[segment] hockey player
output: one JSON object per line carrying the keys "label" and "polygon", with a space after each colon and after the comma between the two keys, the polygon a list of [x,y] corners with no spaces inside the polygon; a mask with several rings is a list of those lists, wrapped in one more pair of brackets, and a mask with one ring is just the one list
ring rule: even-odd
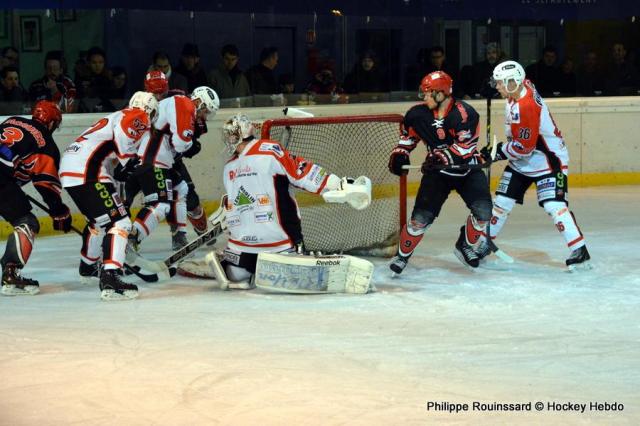
{"label": "hockey player", "polygon": [[[143,138],[138,153],[142,163],[134,174],[140,185],[144,194],[143,207],[135,218],[133,231],[131,235],[132,244],[136,245],[149,235],[157,226],[159,222],[166,218],[169,222],[177,225],[177,234],[174,238],[174,245],[179,248],[187,242],[185,230],[187,217],[186,201],[188,192],[188,183],[174,167],[177,154],[189,156],[198,152],[200,148],[199,142],[194,143],[197,122],[205,122],[210,114],[215,115],[219,107],[219,97],[210,87],[202,86],[195,89],[190,97],[178,95],[163,99],[159,104],[159,114],[151,134]],[[175,201],[173,195],[174,191],[177,196]],[[200,219],[204,219],[204,211]]]}
{"label": "hockey player", "polygon": [[[191,158],[199,152],[201,148],[199,137],[207,132],[206,119],[196,119],[192,141],[192,148],[174,157],[174,163],[172,169],[172,176],[185,181],[187,185],[186,204],[185,203],[185,195],[175,190],[176,187],[183,190],[178,184],[174,188],[173,201],[171,205],[172,210],[168,216],[172,234],[172,247],[174,251],[187,244],[185,225],[172,222],[176,217],[185,217],[184,211],[176,213],[175,209],[186,209],[186,216],[199,236],[207,230],[207,219],[192,179],[182,159],[184,157]],[[146,92],[152,93],[159,101],[171,96],[184,95],[181,90],[169,90],[169,85],[166,76],[160,71],[151,71],[146,74],[144,85]],[[126,202],[128,207],[140,189],[139,183],[135,178],[126,183]]]}
{"label": "hockey player", "polygon": [[[255,272],[258,252],[302,252],[304,248],[300,217],[298,206],[291,190],[292,186],[326,197],[330,192],[344,189],[351,186],[346,177],[342,179],[309,161],[291,154],[276,141],[256,138],[253,124],[246,115],[235,115],[223,125],[223,140],[231,156],[224,168],[224,185],[227,195],[226,208],[226,222],[230,235],[223,257],[222,266],[228,279],[236,283],[247,282]],[[356,207],[360,209],[368,206],[368,201]]]}
{"label": "hockey player", "polygon": [[[575,217],[569,209],[567,200],[569,155],[560,131],[557,127],[547,106],[530,81],[526,79],[523,67],[515,61],[506,61],[497,65],[493,72],[493,82],[500,95],[506,99],[505,114],[505,133],[508,141],[498,143],[495,160],[509,160],[500,180],[493,207],[493,215],[490,228],[491,238],[495,238],[504,225],[510,212],[516,203],[522,204],[524,195],[531,184],[536,184],[538,203],[551,217],[557,229],[563,236],[571,252],[565,264],[571,269],[586,263],[590,258],[583,235],[576,223]],[[479,253],[482,257],[489,253],[484,243]],[[488,150],[484,147],[482,155],[488,158]]]}
{"label": "hockey player", "polygon": [[406,113],[399,143],[390,155],[389,170],[397,176],[408,172],[401,167],[410,163],[409,154],[421,140],[426,144],[428,153],[422,168],[423,174],[410,221],[401,231],[398,251],[389,268],[397,275],[404,270],[410,257],[428,229],[440,212],[442,206],[451,191],[455,189],[463,199],[471,212],[462,228],[453,253],[466,265],[473,268],[478,267],[480,261],[473,247],[478,247],[480,235],[484,232],[491,213],[491,200],[487,178],[481,170],[464,167],[478,164],[481,160],[477,147],[479,135],[479,115],[469,104],[452,98],[452,78],[444,72],[438,71],[425,75],[420,84],[420,95],[424,102],[413,107]]}
{"label": "hockey player", "polygon": [[31,205],[21,186],[31,181],[49,208],[55,230],[67,232],[71,229],[71,217],[69,209],[61,200],[61,191],[58,170],[60,159],[60,153],[52,137],[53,131],[58,128],[62,120],[61,112],[56,103],[44,100],[36,103],[32,112],[32,119],[20,117],[11,117],[0,124],[0,215],[14,226],[14,232],[9,235],[4,254],[0,261],[2,268],[2,283],[1,294],[6,295],[33,295],[39,293],[39,285],[38,281],[20,276],[20,272],[27,262],[31,253],[35,237],[40,228],[37,218],[31,211]]}
{"label": "hockey player", "polygon": [[126,180],[138,163],[137,152],[140,139],[147,133],[158,112],[158,103],[151,93],[136,92],[130,100],[129,107],[106,116],[82,133],[64,152],[61,164],[60,173],[62,184],[89,223],[84,228],[79,271],[82,281],[89,282],[92,278],[99,279],[102,300],[115,300],[132,299],[138,296],[137,286],[125,282],[120,278],[124,264],[128,235],[131,229],[131,220],[115,188],[115,180]]}

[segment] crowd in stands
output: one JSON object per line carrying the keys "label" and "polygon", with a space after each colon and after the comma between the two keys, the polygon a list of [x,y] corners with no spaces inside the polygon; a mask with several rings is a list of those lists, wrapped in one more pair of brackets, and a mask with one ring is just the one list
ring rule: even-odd
{"label": "crowd in stands", "polygon": [[[397,89],[390,79],[388,67],[373,50],[367,50],[360,55],[342,81],[337,77],[335,61],[330,58],[309,57],[308,70],[308,83],[303,87],[296,87],[294,76],[288,73],[278,75],[277,70],[280,52],[275,46],[262,49],[258,63],[243,71],[240,65],[241,54],[237,46],[230,44],[223,46],[219,53],[219,64],[208,72],[202,67],[198,45],[186,42],[176,64],[165,51],[153,52],[148,70],[160,70],[168,77],[170,89],[190,93],[195,87],[207,85],[215,89],[222,100],[247,98],[256,95],[267,95],[304,93],[310,95],[327,96],[332,101],[345,101],[350,94],[382,93]],[[25,87],[20,79],[19,51],[10,46],[2,49],[0,57],[0,114],[27,113],[31,104],[42,99],[53,100],[59,104],[63,112],[106,112],[118,110],[124,106],[132,92],[141,87],[143,76],[136,76],[132,85],[125,67],[109,65],[106,52],[101,47],[94,47],[82,52],[70,70],[62,51],[54,50],[46,53],[43,65],[43,75]],[[599,58],[595,51],[588,51],[578,63],[568,56],[560,60],[558,50],[553,46],[545,46],[538,61],[526,67],[527,78],[532,79],[542,96],[640,95],[640,75],[635,57],[621,41],[611,45],[610,58]],[[423,76],[435,70],[444,70],[454,79],[454,96],[463,99],[483,98],[494,94],[487,83],[494,66],[507,58],[497,43],[488,43],[485,47],[485,59],[457,70],[447,60],[445,49],[440,46],[420,49],[415,62],[405,69],[402,89],[410,92],[415,90]]]}

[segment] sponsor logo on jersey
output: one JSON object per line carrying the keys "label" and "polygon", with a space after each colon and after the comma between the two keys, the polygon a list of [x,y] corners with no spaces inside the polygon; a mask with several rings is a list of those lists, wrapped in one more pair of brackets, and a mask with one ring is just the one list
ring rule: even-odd
{"label": "sponsor logo on jersey", "polygon": [[284,157],[284,153],[280,145],[276,143],[264,143],[260,145],[259,151],[266,152],[272,152],[277,155],[276,156],[280,157]]}
{"label": "sponsor logo on jersey", "polygon": [[500,193],[504,193],[506,194],[510,181],[512,177],[512,173],[508,172],[504,172],[499,182],[499,184],[497,188],[497,192]]}
{"label": "sponsor logo on jersey", "polygon": [[258,242],[258,237],[254,235],[246,235],[241,237],[241,241],[244,242]]}
{"label": "sponsor logo on jersey", "polygon": [[233,180],[240,177],[250,176],[254,176],[258,174],[252,170],[250,166],[243,166],[229,171],[229,176],[230,180]]}
{"label": "sponsor logo on jersey", "polygon": [[264,194],[259,194],[255,197],[257,198],[257,202],[259,206],[267,206],[271,205],[271,201],[268,195]]}
{"label": "sponsor logo on jersey", "polygon": [[187,129],[182,132],[182,136],[184,140],[191,140],[193,136],[193,132],[191,129]]}
{"label": "sponsor logo on jersey", "polygon": [[235,227],[240,225],[240,216],[236,215],[234,216],[229,216],[226,220],[228,228],[229,227]]}
{"label": "sponsor logo on jersey", "polygon": [[511,106],[509,115],[510,117],[510,123],[520,123],[520,121],[519,104],[515,103]]}
{"label": "sponsor logo on jersey", "polygon": [[244,206],[251,205],[256,201],[254,197],[248,192],[246,190],[243,186],[241,186],[236,197],[235,198],[233,204],[236,206]]}
{"label": "sponsor logo on jersey", "polygon": [[327,174],[326,170],[324,168],[317,166],[314,165],[314,170],[312,174],[316,173],[318,174],[314,176],[316,177],[310,177],[316,186],[320,185],[325,178]]}
{"label": "sponsor logo on jersey", "polygon": [[258,212],[254,214],[255,222],[258,223],[263,223],[272,222],[274,219],[274,213],[272,212]]}
{"label": "sponsor logo on jersey", "polygon": [[457,137],[459,141],[464,141],[471,138],[472,136],[471,131],[469,130],[462,130],[458,132],[457,133]]}
{"label": "sponsor logo on jersey", "polygon": [[64,152],[67,153],[76,153],[81,149],[80,145],[76,144],[77,143],[73,143],[67,147]]}

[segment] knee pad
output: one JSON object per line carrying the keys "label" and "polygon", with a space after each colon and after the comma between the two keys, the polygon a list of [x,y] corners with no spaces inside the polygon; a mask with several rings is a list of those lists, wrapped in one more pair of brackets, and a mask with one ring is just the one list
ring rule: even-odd
{"label": "knee pad", "polygon": [[131,232],[132,227],[132,223],[129,217],[126,217],[119,220],[112,224],[110,231],[114,229],[125,231],[127,234]]}
{"label": "knee pad", "polygon": [[153,211],[156,216],[159,217],[159,220],[163,220],[169,213],[171,209],[171,204],[168,202],[146,202],[145,200],[144,206],[150,210]]}
{"label": "knee pad", "polygon": [[490,199],[485,200],[478,200],[472,203],[470,206],[471,213],[474,218],[475,219],[480,222],[486,222],[490,220],[492,215],[492,203]]}
{"label": "knee pad", "polygon": [[513,208],[515,206],[516,200],[502,195],[497,195],[494,202],[494,212],[496,216],[503,217],[507,216]]}
{"label": "knee pad", "polygon": [[421,209],[417,209],[413,211],[411,219],[407,225],[407,231],[410,234],[415,236],[423,234],[434,221],[434,215],[429,211]]}
{"label": "knee pad", "polygon": [[177,196],[173,199],[175,200],[185,200],[189,191],[188,185],[183,179],[180,183],[173,188]]}
{"label": "knee pad", "polygon": [[16,228],[21,227],[27,226],[30,232],[34,234],[38,234],[40,229],[40,225],[36,217],[33,213],[29,213],[19,218],[11,224]]}
{"label": "knee pad", "polygon": [[543,204],[544,210],[553,218],[559,216],[568,211],[568,207],[565,202],[557,201],[548,201]]}

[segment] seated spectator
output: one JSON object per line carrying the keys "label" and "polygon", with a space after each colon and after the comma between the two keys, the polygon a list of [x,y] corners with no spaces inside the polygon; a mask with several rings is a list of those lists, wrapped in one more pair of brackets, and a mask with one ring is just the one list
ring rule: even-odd
{"label": "seated spectator", "polygon": [[544,97],[549,96],[553,96],[554,92],[559,93],[560,69],[556,66],[557,58],[557,51],[555,47],[548,45],[550,46],[545,46],[542,52],[542,58],[537,62],[528,66],[525,71],[527,78],[533,82],[538,92]]}
{"label": "seated spectator", "polygon": [[613,44],[611,52],[612,56],[612,60],[606,68],[605,93],[608,95],[635,95],[638,85],[638,71],[633,64],[627,57],[627,51],[625,45],[619,41]]}
{"label": "seated spectator", "polygon": [[124,67],[119,66],[111,67],[111,73],[112,77],[109,98],[115,109],[117,110],[121,109],[127,105],[130,95],[127,89],[127,73]]}
{"label": "seated spectator", "polygon": [[23,103],[27,101],[27,95],[25,91],[21,86],[19,80],[19,74],[17,68],[11,64],[3,68],[0,72],[0,102],[9,102],[15,104],[9,107],[3,106],[2,111],[4,114],[8,113],[7,109],[16,110],[12,113],[23,113]]}
{"label": "seated spectator", "polygon": [[[497,43],[488,43],[485,50],[485,60],[476,63],[472,66],[470,80],[464,79],[462,69],[460,75],[461,84],[457,86],[462,90],[464,99],[477,98],[491,96],[495,96],[498,92],[489,86],[489,81],[492,75],[494,69],[497,64],[505,60],[505,56]],[[465,81],[471,83],[466,86]]]}
{"label": "seated spectator", "polygon": [[152,64],[147,71],[151,71],[155,70],[163,72],[169,82],[169,90],[180,90],[187,94],[188,90],[188,82],[186,77],[181,74],[173,72],[169,57],[165,52],[158,51],[153,54],[152,60]]}
{"label": "seated spectator", "polygon": [[576,76],[577,92],[578,96],[594,96],[601,95],[604,91],[604,76],[598,62],[597,52],[590,51],[585,55],[583,63]]}
{"label": "seated spectator", "polygon": [[44,63],[45,75],[41,78],[32,82],[29,88],[29,98],[34,103],[40,100],[49,100],[57,103],[63,113],[74,112],[75,108],[76,92],[76,88],[71,78],[64,74],[65,67],[65,63],[62,51],[56,50],[47,52]]}
{"label": "seated spectator", "polygon": [[338,84],[331,66],[329,62],[324,62],[320,67],[306,87],[306,92],[312,94],[330,94],[335,95],[341,91]]}
{"label": "seated spectator", "polygon": [[436,71],[443,71],[447,73],[453,80],[453,87],[454,93],[456,92],[458,83],[456,83],[458,76],[458,70],[456,69],[446,61],[446,57],[444,49],[442,46],[435,46],[430,49],[429,54],[429,62],[426,69],[425,74],[421,76],[418,82],[416,88],[420,83],[421,79],[427,74]]}
{"label": "seated spectator", "polygon": [[350,73],[345,76],[344,85],[344,89],[346,93],[353,94],[367,92],[386,92],[389,88],[388,82],[385,75],[380,69],[377,58],[372,51],[367,51],[362,54]]}
{"label": "seated spectator", "polygon": [[106,67],[106,55],[103,49],[99,47],[93,47],[87,51],[87,74],[80,77],[80,81],[76,82],[76,86],[79,98],[87,97],[92,98],[107,98],[108,96],[111,83],[111,75],[109,71]]}
{"label": "seated spectator", "polygon": [[251,95],[248,81],[240,69],[238,64],[239,60],[239,51],[236,45],[230,44],[223,46],[220,52],[222,60],[218,67],[212,70],[209,74],[209,86],[215,90],[219,97],[223,99],[228,98],[246,97]]}
{"label": "seated spectator", "polygon": [[186,43],[183,47],[180,64],[174,70],[176,74],[179,74],[185,77],[187,81],[187,87],[188,93],[191,93],[196,87],[208,85],[206,74],[200,63],[200,58],[198,46],[192,43]]}
{"label": "seated spectator", "polygon": [[280,92],[274,70],[278,63],[279,57],[277,47],[267,47],[262,50],[260,56],[260,62],[247,70],[246,75],[252,94],[275,94]]}
{"label": "seated spectator", "polygon": [[567,57],[562,63],[560,67],[560,74],[558,84],[558,90],[561,96],[571,97],[576,95],[576,90],[577,84],[576,79],[576,75],[574,71],[574,64],[572,60]]}
{"label": "seated spectator", "polygon": [[284,94],[293,94],[296,92],[295,85],[295,81],[293,75],[290,73],[286,73],[279,76],[279,82],[280,92]]}
{"label": "seated spectator", "polygon": [[15,47],[11,46],[7,46],[2,49],[0,53],[0,70],[6,66],[13,66],[19,70],[19,52]]}

